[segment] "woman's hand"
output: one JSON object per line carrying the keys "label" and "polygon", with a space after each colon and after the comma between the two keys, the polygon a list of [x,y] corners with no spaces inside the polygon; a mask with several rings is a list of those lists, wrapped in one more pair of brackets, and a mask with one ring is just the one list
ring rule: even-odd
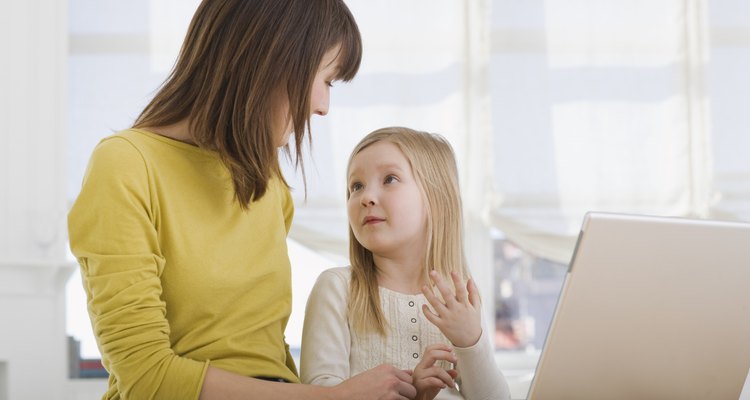
{"label": "woman's hand", "polygon": [[443,360],[454,364],[457,360],[450,347],[444,344],[435,344],[427,347],[420,362],[415,368],[413,373],[414,385],[417,391],[417,395],[416,400],[432,400],[444,387],[451,387],[455,388],[455,380],[458,374],[456,369],[446,370],[436,365],[437,361]]}
{"label": "woman's hand", "polygon": [[481,303],[478,292],[471,279],[467,281],[465,287],[463,282],[456,272],[450,273],[456,290],[455,296],[451,291],[449,286],[436,271],[431,271],[430,276],[441,294],[445,302],[441,301],[427,285],[423,286],[422,291],[435,312],[431,311],[427,305],[423,305],[423,312],[428,320],[440,329],[443,334],[449,339],[454,346],[465,348],[476,344],[481,335]]}
{"label": "woman's hand", "polygon": [[334,387],[335,393],[334,398],[352,400],[402,400],[413,399],[416,394],[416,390],[413,384],[412,372],[408,370],[401,370],[389,364],[384,364],[361,373],[350,378]]}

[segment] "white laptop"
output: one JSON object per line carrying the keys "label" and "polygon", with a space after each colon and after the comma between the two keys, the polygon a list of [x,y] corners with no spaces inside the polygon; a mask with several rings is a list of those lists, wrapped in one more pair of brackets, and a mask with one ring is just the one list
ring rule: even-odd
{"label": "white laptop", "polygon": [[597,399],[712,399],[739,399],[750,368],[750,223],[742,223],[598,213],[588,213],[585,218],[529,393],[528,399]]}

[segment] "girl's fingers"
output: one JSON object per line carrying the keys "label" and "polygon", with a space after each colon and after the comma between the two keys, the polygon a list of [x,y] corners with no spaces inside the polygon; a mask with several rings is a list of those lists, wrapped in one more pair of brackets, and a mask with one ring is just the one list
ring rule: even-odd
{"label": "girl's fingers", "polygon": [[451,363],[455,363],[457,361],[456,356],[452,354],[451,348],[445,345],[444,348],[434,349],[427,349],[424,354],[420,363],[427,368],[433,367],[437,361],[446,361]]}
{"label": "girl's fingers", "polygon": [[435,388],[444,388],[444,384],[439,378],[432,376],[429,377],[425,377],[425,378],[421,380],[421,385],[419,386],[425,386]]}
{"label": "girl's fingers", "polygon": [[426,304],[423,304],[422,307],[423,313],[428,320],[429,321],[434,325],[440,328],[440,324],[441,322],[440,317],[436,314],[432,312]]}
{"label": "girl's fingers", "polygon": [[444,313],[445,309],[445,305],[440,300],[433,292],[428,286],[424,285],[422,287],[422,292],[429,303],[433,308],[436,311],[437,315]]}
{"label": "girl's fingers", "polygon": [[425,348],[425,351],[437,350],[441,350],[452,351],[453,349],[452,347],[446,344],[442,343],[436,343],[431,345],[430,345]]}
{"label": "girl's fingers", "polygon": [[461,278],[457,272],[453,271],[451,275],[456,292],[455,296],[458,301],[462,303],[466,304],[468,300],[467,291]]}
{"label": "girl's fingers", "polygon": [[477,289],[472,279],[467,280],[467,288],[469,301],[474,308],[479,308],[481,305],[481,300]]}
{"label": "girl's fingers", "polygon": [[446,283],[443,279],[435,270],[430,272],[430,275],[442,296],[446,306],[450,308],[456,303],[456,299],[452,292]]}
{"label": "girl's fingers", "polygon": [[455,387],[454,380],[446,370],[442,368],[438,367],[431,367],[424,371],[426,376],[435,377],[439,379],[443,383],[449,387]]}

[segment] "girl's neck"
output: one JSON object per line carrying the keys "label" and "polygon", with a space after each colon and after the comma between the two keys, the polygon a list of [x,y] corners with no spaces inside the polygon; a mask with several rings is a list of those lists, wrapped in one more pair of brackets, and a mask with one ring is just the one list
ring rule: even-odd
{"label": "girl's neck", "polygon": [[393,291],[405,294],[421,294],[421,288],[426,282],[421,260],[407,260],[405,261],[386,258],[373,255],[375,264],[377,268],[378,285]]}

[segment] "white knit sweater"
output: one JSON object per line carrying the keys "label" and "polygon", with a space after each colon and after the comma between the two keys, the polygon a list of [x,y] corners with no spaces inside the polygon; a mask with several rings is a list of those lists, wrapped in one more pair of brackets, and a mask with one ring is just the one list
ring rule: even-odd
{"label": "white knit sweater", "polygon": [[[428,303],[423,294],[412,295],[404,294],[380,287],[381,305],[389,328],[385,337],[376,334],[358,335],[354,334],[348,317],[347,304],[351,272],[349,267],[328,269],[320,275],[309,297],[306,309],[302,343],[300,372],[302,382],[328,386],[333,386],[359,373],[385,363],[391,364],[400,369],[415,369],[427,346],[438,343],[451,344],[438,329],[422,315],[421,306]],[[487,400],[510,399],[510,394],[505,378],[497,368],[488,336],[483,332],[478,343],[468,348],[453,347],[458,360],[456,367],[459,373],[459,390],[448,388],[441,391],[436,398],[440,400],[456,399]],[[449,364],[442,362],[441,367],[448,368]]]}

